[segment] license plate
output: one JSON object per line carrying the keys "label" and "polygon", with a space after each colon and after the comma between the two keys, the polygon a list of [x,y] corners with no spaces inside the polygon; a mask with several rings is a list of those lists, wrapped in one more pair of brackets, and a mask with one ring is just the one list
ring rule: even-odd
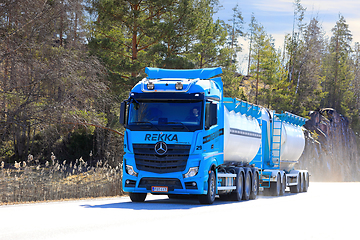
{"label": "license plate", "polygon": [[153,186],[151,188],[152,193],[153,192],[168,192],[168,187]]}

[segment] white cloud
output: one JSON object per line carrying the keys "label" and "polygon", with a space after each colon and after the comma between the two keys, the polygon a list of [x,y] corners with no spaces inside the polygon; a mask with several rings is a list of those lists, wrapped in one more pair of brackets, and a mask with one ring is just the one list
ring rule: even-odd
{"label": "white cloud", "polygon": [[338,14],[340,12],[343,14],[348,13],[352,14],[357,15],[360,9],[360,2],[357,0],[340,0],[342,1],[336,0],[302,0],[301,4],[306,7],[308,11],[314,10],[319,12],[328,13]]}
{"label": "white cloud", "polygon": [[358,18],[350,18],[352,19],[347,19],[347,23],[349,24],[349,28],[351,31],[353,35],[353,42],[359,42],[360,44],[360,19]]}

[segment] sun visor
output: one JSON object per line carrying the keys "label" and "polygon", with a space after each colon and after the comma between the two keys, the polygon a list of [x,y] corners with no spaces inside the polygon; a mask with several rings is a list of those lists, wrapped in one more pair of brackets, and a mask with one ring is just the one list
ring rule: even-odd
{"label": "sun visor", "polygon": [[196,78],[203,79],[209,79],[222,73],[222,69],[219,67],[215,68],[195,69],[180,70],[178,69],[168,69],[152,68],[146,67],[144,72],[148,75],[148,79],[152,79],[171,78],[177,78],[196,79]]}

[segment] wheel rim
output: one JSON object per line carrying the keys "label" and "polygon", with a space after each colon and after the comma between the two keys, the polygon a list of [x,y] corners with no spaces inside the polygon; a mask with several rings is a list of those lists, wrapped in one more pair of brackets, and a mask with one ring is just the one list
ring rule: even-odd
{"label": "wheel rim", "polygon": [[257,195],[258,181],[258,176],[256,175],[254,179],[254,183],[253,190],[254,194]]}
{"label": "wheel rim", "polygon": [[212,176],[210,183],[210,190],[209,188],[211,198],[214,199],[215,197],[215,181],[213,180],[215,180]]}

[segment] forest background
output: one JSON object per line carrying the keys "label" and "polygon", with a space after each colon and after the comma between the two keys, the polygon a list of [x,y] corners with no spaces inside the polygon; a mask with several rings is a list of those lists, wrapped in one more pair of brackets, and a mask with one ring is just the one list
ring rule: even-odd
{"label": "forest background", "polygon": [[[319,20],[315,17],[308,22],[304,22],[305,9],[299,0],[294,0],[294,30],[284,38],[284,48],[277,49],[271,36],[253,14],[251,19],[244,21],[240,7],[235,6],[229,14],[229,22],[213,18],[220,6],[218,0],[20,0],[4,0],[0,5],[0,157],[1,168],[14,166],[18,168],[33,164],[54,164],[60,160],[66,166],[80,160],[95,166],[100,160],[114,167],[122,164],[122,127],[118,122],[120,102],[128,97],[129,90],[145,76],[144,67],[175,68],[179,69],[192,68],[223,67],[224,95],[235,97],[279,111],[288,111],[307,118],[311,111],[326,107],[333,108],[348,120],[358,142],[360,127],[359,117],[360,97],[360,44],[352,42],[352,35],[345,18],[340,14],[331,31],[331,37],[326,36]],[[242,46],[238,43],[241,38],[249,40],[248,70],[244,73],[237,73],[237,55],[243,51]]]}

